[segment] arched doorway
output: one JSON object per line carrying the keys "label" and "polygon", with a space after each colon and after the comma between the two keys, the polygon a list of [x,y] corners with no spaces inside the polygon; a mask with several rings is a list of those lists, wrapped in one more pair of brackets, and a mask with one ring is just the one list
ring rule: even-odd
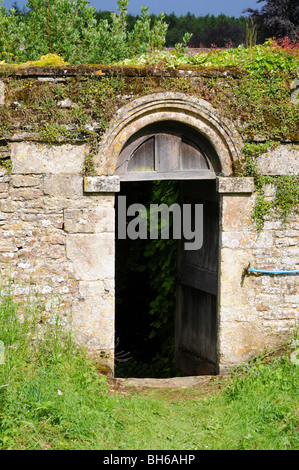
{"label": "arched doorway", "polygon": [[[239,159],[241,144],[240,138],[231,124],[221,116],[206,102],[185,95],[168,93],[148,96],[134,101],[120,110],[107,132],[96,161],[100,175],[119,177],[121,183],[147,182],[159,180],[178,181],[180,206],[188,205],[193,208],[199,205],[203,206],[203,242],[201,247],[195,250],[186,250],[184,237],[178,243],[176,300],[175,355],[175,362],[178,368],[188,375],[215,374],[219,372],[218,332],[219,252],[219,215],[221,211],[219,194],[216,190],[216,176],[232,176],[234,167]],[[191,228],[194,232],[195,220],[191,217]]]}

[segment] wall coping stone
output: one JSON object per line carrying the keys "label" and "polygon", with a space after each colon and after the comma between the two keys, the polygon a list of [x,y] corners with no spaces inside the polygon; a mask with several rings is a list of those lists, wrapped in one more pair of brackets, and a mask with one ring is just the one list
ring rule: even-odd
{"label": "wall coping stone", "polygon": [[230,76],[234,78],[240,78],[248,73],[241,68],[234,66],[209,66],[211,67],[197,65],[195,66],[190,65],[164,68],[152,65],[116,65],[86,64],[70,65],[70,64],[46,66],[39,65],[31,64],[4,64],[0,66],[0,76],[4,77],[11,76],[15,76],[30,77],[34,76],[47,77],[54,77],[55,80],[60,77],[85,76],[97,76],[100,78],[105,75],[112,76],[116,76],[120,74],[130,77],[163,76],[172,77],[178,77],[184,75],[192,77],[198,77],[202,76],[209,77],[221,76],[225,77]]}

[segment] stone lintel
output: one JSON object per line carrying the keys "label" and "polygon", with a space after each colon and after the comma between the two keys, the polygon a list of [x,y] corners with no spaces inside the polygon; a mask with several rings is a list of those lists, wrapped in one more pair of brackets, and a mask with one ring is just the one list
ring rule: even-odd
{"label": "stone lintel", "polygon": [[95,177],[84,177],[84,192],[89,193],[95,193],[120,192],[120,180],[118,176],[97,176]]}
{"label": "stone lintel", "polygon": [[216,184],[217,192],[227,194],[233,193],[237,193],[241,194],[244,193],[253,193],[255,188],[254,185],[254,179],[251,177],[217,177]]}

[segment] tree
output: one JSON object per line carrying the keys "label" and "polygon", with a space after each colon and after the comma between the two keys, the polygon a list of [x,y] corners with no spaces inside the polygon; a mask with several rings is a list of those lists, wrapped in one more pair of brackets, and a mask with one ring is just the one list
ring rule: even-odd
{"label": "tree", "polygon": [[212,44],[220,47],[224,47],[229,44],[232,47],[236,47],[245,42],[246,34],[244,28],[237,24],[231,24],[226,21],[222,21],[217,27],[213,28],[208,28],[203,34],[194,35],[188,45],[193,48],[204,47],[210,48]]}
{"label": "tree", "polygon": [[20,11],[13,8],[7,13],[0,0],[0,59],[22,62],[30,60],[38,60],[42,55],[55,54],[62,56],[66,61],[73,64],[84,63],[109,63],[122,60],[164,46],[167,27],[163,14],[159,16],[155,24],[151,24],[147,8],[142,7],[141,16],[135,23],[133,29],[129,30],[127,22],[127,10],[128,0],[118,0],[118,13],[111,13],[111,19],[97,19],[96,8],[89,6],[89,0],[28,0],[26,5],[28,12],[20,15]]}
{"label": "tree", "polygon": [[[250,16],[257,26],[258,30],[258,35],[259,41],[263,41],[268,38],[272,37],[281,38],[286,36],[294,40],[299,34],[299,4],[298,0],[266,0],[266,4],[259,10],[249,8],[243,11],[246,13],[250,13]],[[258,4],[264,0],[257,0]]]}

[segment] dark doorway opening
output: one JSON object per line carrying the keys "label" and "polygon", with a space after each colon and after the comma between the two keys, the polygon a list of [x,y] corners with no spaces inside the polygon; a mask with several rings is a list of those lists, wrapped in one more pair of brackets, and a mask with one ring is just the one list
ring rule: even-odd
{"label": "dark doorway opening", "polygon": [[[176,267],[177,245],[176,240],[164,240],[138,239],[132,240],[128,237],[124,239],[118,239],[118,197],[116,197],[116,225],[115,270],[116,292],[115,337],[115,377],[168,377],[180,375],[174,364],[174,333],[176,282]],[[141,204],[148,208],[150,204],[159,199],[161,194],[163,200],[175,198],[177,194],[177,183],[165,181],[161,182],[144,181],[140,182],[121,183],[121,191],[118,196],[126,196],[126,208],[136,203]],[[133,219],[127,216],[127,222]]]}
{"label": "dark doorway opening", "polygon": [[[115,270],[116,292],[115,335],[115,377],[153,377],[164,378],[182,375],[174,364],[175,306],[177,241],[172,239],[166,240],[132,239],[118,239],[118,197],[116,197],[116,223]],[[142,182],[122,182],[119,196],[126,196],[126,208],[135,203],[142,204],[149,209],[149,204],[161,199],[171,201],[177,197],[177,183],[166,181],[160,182],[144,181]],[[128,216],[127,222],[133,219]]]}
{"label": "dark doorway opening", "polygon": [[219,203],[214,179],[193,181],[156,181],[122,182],[120,196],[126,196],[126,206],[137,203],[142,204],[147,207],[154,202],[159,203],[168,201],[169,205],[175,201],[181,204],[202,204],[204,209],[203,232],[203,246],[197,251],[185,251],[183,246],[184,240],[144,240],[118,239],[118,197],[116,197],[116,254],[115,278],[116,284],[115,345],[115,377],[148,377],[165,378],[177,376],[192,375],[218,374],[217,340],[218,334],[217,319],[219,209]]}

